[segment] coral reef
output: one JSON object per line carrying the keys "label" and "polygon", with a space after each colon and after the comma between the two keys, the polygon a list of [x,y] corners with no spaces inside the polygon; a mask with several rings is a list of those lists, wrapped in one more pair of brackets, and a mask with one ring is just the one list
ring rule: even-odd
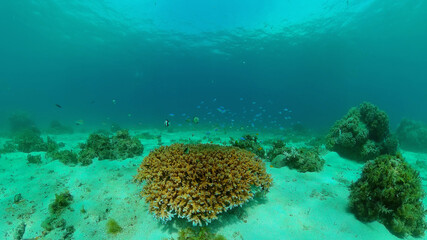
{"label": "coral reef", "polygon": [[232,138],[230,138],[230,143],[231,145],[254,153],[261,158],[264,158],[265,156],[265,151],[258,141],[258,140],[257,136],[252,136],[248,134],[249,135],[242,136],[239,140],[235,140]]}
{"label": "coral reef", "polygon": [[[48,154],[48,156],[55,160],[58,160],[66,165],[75,165],[79,163],[77,154],[70,150],[63,150],[61,151],[55,151]],[[82,165],[84,165],[83,163]]]}
{"label": "coral reef", "polygon": [[40,134],[38,131],[34,131],[29,129],[24,129],[26,130],[19,131],[15,137],[14,138],[14,142],[18,151],[26,153],[42,151],[47,151],[47,146],[46,144],[40,136]]}
{"label": "coral reef", "polygon": [[48,136],[47,139],[46,143],[47,145],[47,153],[55,152],[56,151],[62,147],[66,146],[65,145],[64,143],[60,142],[58,143]]}
{"label": "coral reef", "polygon": [[80,144],[81,151],[80,153],[84,156],[92,157],[93,158],[97,157],[100,160],[111,159],[112,157],[112,153],[110,139],[107,135],[93,133],[88,138],[86,143]]}
{"label": "coral reef", "polygon": [[13,141],[11,140],[10,140],[6,142],[0,150],[0,153],[8,153],[15,152],[17,151],[17,147]]}
{"label": "coral reef", "polygon": [[208,224],[221,213],[243,204],[254,197],[255,192],[268,191],[272,182],[271,176],[267,174],[264,163],[254,154],[245,150],[234,147],[205,144],[190,145],[178,144],[173,144],[169,146],[162,146],[152,151],[142,162],[135,177],[136,182],[145,182],[141,194],[149,205],[149,210],[155,217],[164,221],[171,220],[174,215],[186,219],[196,225]]}
{"label": "coral reef", "polygon": [[381,111],[377,107],[370,103],[364,102],[357,108],[353,108],[340,120],[336,122],[329,132],[326,138],[326,146],[329,150],[334,151],[345,157],[364,161],[372,159],[382,154],[396,154],[398,143],[397,138],[390,134],[388,117],[385,112]]}
{"label": "coral reef", "polygon": [[287,166],[292,169],[295,169],[300,172],[318,172],[322,170],[324,165],[325,161],[324,159],[319,157],[318,151],[314,149],[304,148],[287,147],[283,147],[283,152],[275,157],[272,162],[272,166],[278,168],[285,166]]}
{"label": "coral reef", "polygon": [[407,119],[403,119],[400,123],[396,131],[396,134],[399,140],[400,147],[406,150],[418,152],[427,152],[427,125],[421,122],[414,121]]}
{"label": "coral reef", "polygon": [[34,155],[28,154],[27,156],[27,160],[29,164],[40,164],[41,162],[41,155]]}
{"label": "coral reef", "polygon": [[427,228],[425,220],[425,211],[422,204],[422,201],[425,194],[422,188],[421,181],[418,173],[406,162],[400,153],[396,155],[383,155],[367,162],[364,167],[361,177],[350,186],[350,209],[360,221],[371,221],[378,220],[384,224],[392,233],[400,237],[411,235],[417,237],[422,236]]}
{"label": "coral reef", "polygon": [[286,150],[285,144],[286,145],[283,140],[277,140],[272,142],[272,148],[268,150],[266,156],[268,161],[271,161],[279,155],[284,153],[283,152]]}
{"label": "coral reef", "polygon": [[132,157],[141,155],[143,152],[143,146],[139,140],[135,137],[131,137],[128,131],[129,130],[121,130],[116,132],[116,136],[115,134],[111,139],[112,151],[113,159],[121,159],[132,158]]}
{"label": "coral reef", "polygon": [[30,129],[25,129],[17,132],[12,141],[7,141],[6,143],[0,151],[2,153],[6,153],[18,151],[26,153],[44,151],[51,152],[55,151],[61,147],[64,146],[63,143],[57,143],[47,136],[47,140],[45,143],[38,130]]}
{"label": "coral reef", "polygon": [[110,137],[106,135],[93,133],[89,137],[86,143],[80,144],[81,150],[79,154],[79,162],[84,163],[84,165],[89,165],[92,161],[92,159],[97,157],[99,160],[112,159],[123,159],[130,158],[141,155],[143,152],[143,146],[139,140],[135,137],[130,137],[128,130],[120,130],[114,136]]}
{"label": "coral reef", "polygon": [[9,120],[9,125],[11,134],[14,135],[19,132],[25,130],[32,130],[39,133],[41,132],[37,129],[33,120],[29,118],[28,114],[24,112],[17,112],[10,116],[8,120]]}
{"label": "coral reef", "polygon": [[112,234],[116,234],[122,231],[123,230],[121,226],[113,219],[109,219],[107,222],[106,226],[107,230],[107,233]]}

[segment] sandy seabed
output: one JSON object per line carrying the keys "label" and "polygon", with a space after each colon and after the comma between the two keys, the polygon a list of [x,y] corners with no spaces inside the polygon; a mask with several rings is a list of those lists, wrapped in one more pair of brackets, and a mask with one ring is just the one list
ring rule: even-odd
{"label": "sandy seabed", "polygon": [[[157,146],[157,139],[141,140],[144,146],[143,156],[124,160],[96,160],[89,166],[67,166],[60,162],[46,159],[43,152],[31,154],[42,155],[42,164],[27,164],[27,153],[14,153],[2,154],[0,160],[0,239],[12,239],[16,228],[23,221],[26,225],[24,239],[33,239],[42,235],[43,229],[40,225],[49,214],[48,206],[55,198],[55,194],[69,190],[73,197],[73,201],[69,208],[60,215],[67,221],[67,226],[72,225],[75,229],[72,239],[145,239],[159,240],[172,237],[176,239],[179,229],[193,226],[184,219],[175,219],[165,224],[157,221],[148,211],[148,206],[140,196],[141,186],[133,182],[133,177],[144,156]],[[267,169],[274,181],[269,193],[264,198],[251,200],[242,207],[234,209],[222,215],[208,226],[212,232],[219,233],[232,240],[264,240],[308,239],[312,240],[349,239],[400,239],[393,235],[381,224],[377,222],[365,223],[358,221],[348,209],[348,185],[360,176],[363,164],[342,158],[334,152],[325,152],[322,157],[327,161],[323,170],[318,173],[300,173],[287,167],[273,168],[266,162]],[[424,189],[427,191],[427,155],[402,151],[403,155],[410,164],[420,172]],[[78,150],[78,144],[87,140],[88,134],[55,135],[53,140],[65,143],[65,149]],[[174,139],[187,138],[202,139],[205,132],[190,132],[162,133],[162,142],[167,145]],[[116,220],[124,230],[116,235],[107,234],[106,223],[111,218]],[[54,230],[41,239],[61,239],[65,231]],[[228,142],[230,136],[217,133],[216,138]],[[24,200],[14,204],[14,196],[20,193]],[[1,144],[8,139],[1,139]]]}

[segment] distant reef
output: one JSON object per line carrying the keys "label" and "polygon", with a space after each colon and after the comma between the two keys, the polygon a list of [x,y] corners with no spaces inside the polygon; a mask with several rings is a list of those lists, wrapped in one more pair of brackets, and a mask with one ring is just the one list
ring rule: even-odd
{"label": "distant reef", "polygon": [[403,119],[399,125],[397,129],[396,134],[399,140],[400,146],[403,149],[410,151],[418,152],[422,152],[427,153],[427,125],[421,122],[411,120],[407,119]]}

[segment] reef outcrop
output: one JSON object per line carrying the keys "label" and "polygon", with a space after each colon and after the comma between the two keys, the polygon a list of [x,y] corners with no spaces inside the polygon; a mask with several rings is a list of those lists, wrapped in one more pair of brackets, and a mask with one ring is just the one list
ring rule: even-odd
{"label": "reef outcrop", "polygon": [[374,159],[383,154],[395,154],[398,146],[398,141],[396,137],[390,134],[389,127],[389,119],[386,113],[382,111],[376,106],[367,102],[363,102],[359,107],[350,109],[348,113],[343,118],[336,122],[329,132],[326,138],[326,147],[330,150],[335,151],[342,156],[353,159],[366,161]]}
{"label": "reef outcrop", "polygon": [[240,206],[254,197],[256,192],[267,192],[272,183],[272,178],[266,171],[265,165],[260,158],[253,153],[236,147],[207,144],[174,144],[169,146],[163,146],[152,151],[143,161],[134,179],[138,182],[145,182],[141,194],[149,205],[149,210],[155,217],[164,221],[170,220],[176,215],[181,218],[185,218],[195,225],[207,224],[216,219],[219,214],[235,207]]}

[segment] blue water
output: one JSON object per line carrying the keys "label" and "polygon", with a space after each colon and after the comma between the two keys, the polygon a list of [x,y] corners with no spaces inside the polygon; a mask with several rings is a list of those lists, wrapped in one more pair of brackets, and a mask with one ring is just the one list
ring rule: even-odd
{"label": "blue water", "polygon": [[[55,118],[69,124],[80,118],[88,124],[96,125],[107,119],[129,125],[139,124],[150,125],[162,124],[169,113],[201,116],[203,124],[216,120],[207,114],[222,106],[235,115],[219,122],[228,125],[231,118],[241,122],[243,117],[253,119],[260,111],[259,106],[264,107],[274,123],[262,119],[267,127],[285,126],[298,121],[309,127],[323,129],[328,127],[350,107],[369,100],[388,113],[394,128],[403,117],[427,121],[426,103],[427,65],[427,6],[426,1],[350,1],[269,1],[262,3],[255,1],[216,1],[209,3],[198,1],[96,1],[1,1],[0,6],[0,27],[2,31],[0,42],[0,100],[3,104],[0,110],[1,121],[18,109],[28,112],[42,125]],[[278,112],[284,108],[292,109],[291,120],[285,120]],[[253,115],[243,113],[242,107],[255,110]],[[210,110],[197,109],[202,100]],[[174,124],[185,123],[180,119],[172,119]],[[58,109],[53,104],[59,104],[64,108]]]}

